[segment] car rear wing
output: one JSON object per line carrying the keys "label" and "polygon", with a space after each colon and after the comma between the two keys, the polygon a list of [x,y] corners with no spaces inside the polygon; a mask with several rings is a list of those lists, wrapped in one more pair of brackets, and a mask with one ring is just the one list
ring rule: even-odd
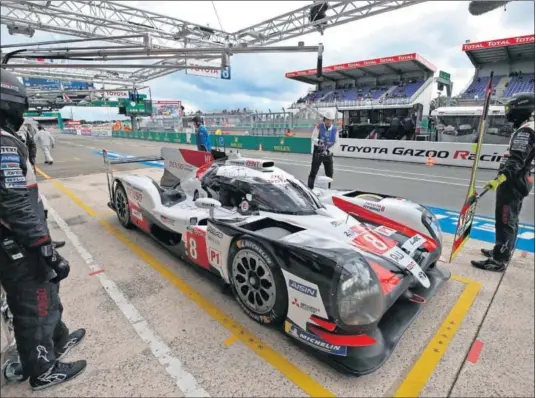
{"label": "car rear wing", "polygon": [[102,151],[105,168],[110,201],[111,204],[113,204],[114,187],[114,174],[113,165],[123,164],[138,163],[150,162],[157,161],[162,161],[165,159],[160,156],[146,156],[128,157],[124,157],[110,158],[108,154],[107,150],[103,149]]}

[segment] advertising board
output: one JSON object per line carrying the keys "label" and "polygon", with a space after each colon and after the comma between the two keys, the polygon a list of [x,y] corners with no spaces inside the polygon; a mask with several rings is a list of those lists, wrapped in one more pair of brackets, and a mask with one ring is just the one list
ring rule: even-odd
{"label": "advertising board", "polygon": [[[352,158],[373,159],[426,164],[431,158],[432,164],[468,167],[472,167],[475,156],[472,143],[456,143],[434,142],[414,141],[353,139],[341,138],[337,147],[334,152],[335,156]],[[497,170],[501,160],[507,148],[507,145],[483,145],[480,156],[480,168]]]}

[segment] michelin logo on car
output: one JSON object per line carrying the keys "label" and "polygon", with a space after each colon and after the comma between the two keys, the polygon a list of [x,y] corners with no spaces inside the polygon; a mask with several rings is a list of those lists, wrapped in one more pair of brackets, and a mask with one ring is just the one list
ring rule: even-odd
{"label": "michelin logo on car", "polygon": [[297,339],[307,344],[327,353],[334,355],[343,356],[347,356],[347,347],[345,346],[337,345],[329,343],[310,333],[300,329],[294,325],[286,321],[285,329],[288,334]]}
{"label": "michelin logo on car", "polygon": [[297,291],[312,297],[317,297],[317,289],[311,287],[300,283],[295,281],[291,279],[289,279],[289,287]]}

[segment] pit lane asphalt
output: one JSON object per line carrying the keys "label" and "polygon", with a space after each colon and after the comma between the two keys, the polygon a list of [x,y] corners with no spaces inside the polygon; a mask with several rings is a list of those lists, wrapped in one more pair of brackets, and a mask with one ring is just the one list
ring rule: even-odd
{"label": "pit lane asphalt", "polygon": [[[335,173],[333,187],[337,189],[347,188],[393,195],[398,195],[425,205],[459,212],[467,193],[470,172],[469,168],[423,165],[360,159],[335,158]],[[159,156],[162,143],[116,138],[102,138],[62,135],[57,137],[58,142],[54,154],[55,163],[51,166],[42,165],[43,171],[54,170],[54,177],[61,178],[93,173],[102,171],[103,164],[102,157],[96,156],[95,151],[102,149],[122,154],[136,156]],[[311,156],[299,154],[288,154],[252,151],[241,151],[244,155],[248,154],[274,160],[278,166],[306,182],[309,173]],[[521,223],[534,224],[535,214],[534,191],[525,199],[520,217]],[[479,202],[477,214],[494,218],[495,197],[493,193],[488,193]],[[477,187],[481,187],[489,180],[497,176],[494,170],[479,170],[477,176]],[[139,165],[119,165],[117,169],[122,170],[140,168],[145,166]],[[171,147],[192,147],[165,143]],[[323,174],[322,167],[318,175]]]}

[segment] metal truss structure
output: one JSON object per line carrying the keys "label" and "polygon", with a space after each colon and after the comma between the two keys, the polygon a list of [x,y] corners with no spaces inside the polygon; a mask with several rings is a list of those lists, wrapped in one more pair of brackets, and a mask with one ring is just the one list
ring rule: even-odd
{"label": "metal truss structure", "polygon": [[[311,4],[233,33],[226,32],[155,13],[128,6],[123,3],[111,1],[78,0],[64,1],[33,1],[3,0],[0,4],[0,22],[9,26],[21,25],[34,30],[39,30],[77,37],[92,38],[115,43],[124,46],[144,46],[144,35],[149,34],[152,39],[152,48],[156,49],[227,48],[232,53],[233,49],[248,47],[263,47],[317,31],[323,32],[329,28],[421,3],[426,0],[313,1]],[[132,72],[113,72],[121,74],[118,79],[110,78],[109,82],[116,81],[142,83],[186,68],[186,58],[173,57],[169,59],[162,59],[149,66],[143,66]],[[51,72],[40,69],[41,76],[56,78],[60,75],[65,79],[80,80],[81,75],[87,76],[84,80],[89,79],[95,75],[95,70],[86,70],[82,67],[73,75],[73,69],[63,70],[56,68]],[[320,19],[311,17],[315,10],[327,3],[326,15]],[[30,67],[27,71],[19,68],[18,73],[36,73]],[[199,55],[196,59],[209,60],[218,58]],[[126,39],[126,35],[138,36]]]}

